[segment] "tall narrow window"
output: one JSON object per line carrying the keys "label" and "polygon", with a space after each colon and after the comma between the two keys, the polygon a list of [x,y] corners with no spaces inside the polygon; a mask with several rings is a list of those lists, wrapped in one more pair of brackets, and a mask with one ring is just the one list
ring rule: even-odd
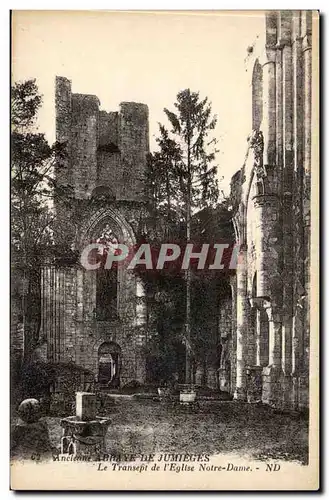
{"label": "tall narrow window", "polygon": [[[98,320],[103,321],[115,319],[117,315],[117,293],[118,271],[116,266],[114,266],[110,269],[106,269],[102,266],[97,270],[96,293],[96,314]],[[101,243],[106,246],[105,253],[115,251],[118,244],[118,240],[110,228],[109,224],[106,224],[103,229],[100,236],[97,240],[98,243]],[[105,263],[106,259],[105,257],[102,263]]]}
{"label": "tall narrow window", "polygon": [[117,268],[112,269],[99,269],[97,272],[96,297],[96,307],[97,319],[103,321],[110,320],[115,318],[117,313]]}
{"label": "tall narrow window", "polygon": [[262,122],[263,114],[262,110],[263,106],[263,71],[261,65],[257,59],[254,66],[252,78],[252,129],[259,131]]}

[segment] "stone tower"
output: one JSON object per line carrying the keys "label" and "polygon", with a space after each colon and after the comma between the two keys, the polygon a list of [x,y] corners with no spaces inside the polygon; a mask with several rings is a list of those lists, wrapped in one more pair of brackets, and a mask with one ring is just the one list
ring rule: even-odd
{"label": "stone tower", "polygon": [[[66,194],[64,198],[59,195],[55,202],[57,222],[56,242],[79,256],[88,243],[100,240],[115,243],[123,243],[130,247],[136,244],[136,235],[145,210],[143,200],[144,177],[149,146],[148,109],[146,105],[132,102],[121,102],[119,111],[111,112],[101,111],[99,99],[93,95],[72,93],[70,80],[63,77],[56,77],[55,105],[56,109],[56,139],[65,146],[66,154],[58,158],[55,169],[57,184]],[[64,255],[57,261],[44,267],[42,279],[42,332],[47,341],[47,360],[53,362],[71,362],[93,373],[96,382],[105,387],[117,387],[133,380],[143,382],[145,374],[143,347],[146,337],[144,292],[142,284],[134,274],[124,268],[94,271],[84,269],[78,259],[68,262]],[[73,200],[69,204],[63,200],[69,191]]]}

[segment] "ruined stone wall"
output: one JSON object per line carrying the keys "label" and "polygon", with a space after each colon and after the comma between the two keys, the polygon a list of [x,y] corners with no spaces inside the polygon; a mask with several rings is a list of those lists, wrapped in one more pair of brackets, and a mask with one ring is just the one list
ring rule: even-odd
{"label": "ruined stone wall", "polygon": [[[309,331],[309,226],[310,222],[309,199],[311,140],[310,126],[311,122],[311,12],[280,11],[265,13],[265,45],[260,51],[256,49],[252,82],[253,110],[253,123],[262,133],[264,138],[262,154],[256,150],[250,151],[240,175],[240,188],[234,187],[236,231],[238,241],[241,245],[240,267],[237,271],[237,363],[236,396],[244,399],[246,395],[246,382],[245,371],[248,363],[263,366],[262,401],[279,407],[300,408],[307,406]],[[260,353],[267,345],[268,357]],[[260,113],[260,96],[262,96],[262,112]],[[268,359],[268,365],[264,367],[263,360]],[[258,124],[259,115],[262,121]],[[238,179],[235,175],[235,185]]]}
{"label": "ruined stone wall", "polygon": [[66,185],[72,183],[71,166],[71,132],[72,110],[72,99],[71,82],[66,78],[56,76],[55,93],[55,104],[56,126],[56,140],[60,143],[64,144],[66,148],[66,153],[65,157],[57,160],[55,167],[55,173],[56,179],[59,184]]}
{"label": "ruined stone wall", "polygon": [[[97,187],[102,188],[108,188],[108,192],[106,189],[104,191],[109,193],[110,196],[114,199],[116,195],[120,190],[121,176],[121,158],[120,153],[114,152],[109,152],[104,148],[105,150],[99,149],[97,153],[97,167],[98,171],[97,180]],[[99,195],[96,192],[95,196]]]}
{"label": "ruined stone wall", "polygon": [[89,199],[96,187],[101,186],[109,186],[115,200],[140,202],[143,191],[144,176],[149,145],[148,106],[144,104],[129,102],[121,102],[119,112],[107,112],[99,109],[100,103],[97,97],[93,95],[71,93],[71,81],[63,77],[56,77],[56,138],[59,142],[67,144],[67,158],[58,162],[56,169],[56,178],[62,185],[72,185],[76,199]]}
{"label": "ruined stone wall", "polygon": [[96,96],[92,96],[80,94],[73,94],[72,99],[72,114],[71,139],[72,184],[73,183],[75,198],[80,199],[89,198],[96,186],[97,180],[97,156],[98,138],[97,134],[99,110],[99,101]]}
{"label": "ruined stone wall", "polygon": [[125,285],[121,288],[121,305],[118,320],[108,321],[97,321],[93,313],[96,306],[96,275],[94,271],[88,271],[78,267],[62,268],[52,266],[43,268],[42,284],[43,294],[41,334],[47,339],[47,359],[51,362],[72,362],[93,372],[96,380],[98,373],[98,348],[104,342],[116,342],[121,349],[122,357],[122,363],[120,380],[122,385],[132,380],[145,381],[145,361],[143,351],[143,346],[145,339],[145,331],[141,326],[136,324],[136,279],[134,275],[128,272],[129,276],[120,276]]}
{"label": "ruined stone wall", "polygon": [[132,201],[140,201],[143,191],[146,157],[149,150],[148,108],[146,105],[142,104],[124,102],[120,104],[119,124],[119,147],[121,154],[121,177],[120,190],[117,198]]}
{"label": "ruined stone wall", "polygon": [[102,110],[99,112],[98,135],[98,145],[102,147],[111,145],[114,146],[118,146],[119,124],[119,119],[118,112],[107,112]]}
{"label": "ruined stone wall", "polygon": [[[82,250],[90,242],[98,238],[103,227],[107,224],[111,226],[119,241],[129,245],[133,245],[143,209],[142,194],[147,155],[149,151],[148,126],[148,110],[147,105],[127,102],[121,103],[119,112],[107,112],[99,109],[100,103],[96,96],[72,93],[70,80],[62,77],[56,77],[56,139],[65,145],[67,154],[64,159],[58,158],[55,170],[57,183],[71,188],[74,200],[70,208],[59,200],[56,205],[57,220],[56,241],[70,248],[80,256]],[[145,361],[143,351],[146,334],[139,305],[137,321],[136,308],[136,279],[133,273],[119,269],[118,275],[118,288],[117,319],[112,321],[100,321],[96,319],[96,273],[83,268],[76,262],[69,264],[45,265],[42,277],[42,316],[41,335],[47,339],[47,359],[53,362],[72,362],[92,371],[97,379],[98,369],[98,348],[104,342],[115,342],[120,346],[122,358],[121,385],[132,380],[145,381]]]}

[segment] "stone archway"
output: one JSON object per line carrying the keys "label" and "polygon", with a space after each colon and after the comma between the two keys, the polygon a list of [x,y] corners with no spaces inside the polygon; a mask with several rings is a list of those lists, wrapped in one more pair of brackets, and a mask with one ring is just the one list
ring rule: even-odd
{"label": "stone archway", "polygon": [[97,378],[100,385],[108,387],[118,387],[120,384],[121,358],[121,349],[119,345],[113,342],[108,342],[104,341],[98,348],[98,373]]}
{"label": "stone archway", "polygon": [[112,230],[117,237],[120,243],[123,243],[129,246],[132,246],[136,244],[136,238],[133,229],[120,211],[111,207],[107,207],[96,211],[98,212],[91,213],[82,226],[80,236],[76,243],[78,248],[81,248],[88,243],[95,240],[99,235],[99,229],[103,227],[107,224],[109,224]]}
{"label": "stone archway", "polygon": [[90,244],[100,245],[100,249],[91,250],[88,256],[89,262],[94,264],[101,257],[100,268],[91,273],[83,271],[83,280],[87,285],[88,295],[83,291],[84,287],[80,288],[79,302],[87,302],[88,315],[101,322],[108,321],[115,321],[124,314],[127,302],[127,291],[133,290],[130,284],[135,278],[133,270],[128,270],[124,261],[112,264],[110,269],[103,269],[109,250],[113,251],[118,244],[125,244],[131,252],[136,242],[134,231],[131,225],[120,211],[112,207],[106,207],[93,212],[92,207],[81,226],[81,230],[76,240],[76,249],[81,252]]}

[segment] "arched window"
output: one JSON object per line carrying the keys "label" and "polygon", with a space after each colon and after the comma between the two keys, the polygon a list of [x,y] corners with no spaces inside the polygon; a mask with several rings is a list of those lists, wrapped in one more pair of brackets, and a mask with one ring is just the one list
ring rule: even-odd
{"label": "arched window", "polygon": [[105,342],[100,345],[98,352],[98,381],[100,384],[115,387],[119,386],[119,380],[121,364],[121,349],[119,345],[113,342]]}
{"label": "arched window", "polygon": [[[108,321],[116,318],[117,314],[117,297],[118,271],[116,263],[112,263],[111,269],[105,269],[103,265],[97,270],[96,287],[96,316],[99,321]],[[101,243],[106,246],[105,253],[110,252],[114,252],[118,244],[118,239],[113,232],[108,222],[102,229],[99,236],[96,241],[97,243]],[[107,260],[104,257],[103,263]]]}
{"label": "arched window", "polygon": [[261,66],[258,60],[256,60],[253,71],[252,80],[252,129],[259,132],[263,117],[263,71]]}

